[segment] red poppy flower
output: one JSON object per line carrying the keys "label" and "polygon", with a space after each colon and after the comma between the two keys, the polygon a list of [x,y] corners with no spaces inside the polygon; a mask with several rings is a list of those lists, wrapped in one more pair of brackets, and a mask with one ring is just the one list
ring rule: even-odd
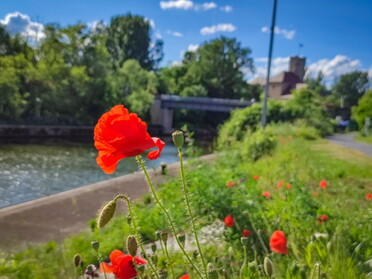
{"label": "red poppy flower", "polygon": [[229,188],[232,188],[235,184],[235,182],[231,181],[227,181],[225,185]]}
{"label": "red poppy flower", "polygon": [[291,189],[292,187],[292,185],[291,184],[287,184],[286,187],[287,189]]}
{"label": "red poppy flower", "polygon": [[270,239],[270,249],[274,252],[283,254],[287,254],[288,253],[287,242],[284,232],[280,231],[275,231],[272,235]]}
{"label": "red poppy flower", "polygon": [[259,176],[255,175],[257,176],[253,176],[253,178],[254,180],[258,180],[259,178]]}
{"label": "red poppy flower", "polygon": [[372,194],[371,193],[367,193],[365,198],[367,199],[365,200],[371,200],[372,198]]}
{"label": "red poppy flower", "polygon": [[293,137],[294,136],[290,135],[289,134],[288,139],[292,139]]}
{"label": "red poppy flower", "polygon": [[326,215],[321,215],[318,219],[319,222],[322,223],[326,222],[328,220],[328,216]]}
{"label": "red poppy flower", "polygon": [[281,189],[282,185],[283,187],[283,182],[281,181],[280,180],[277,184],[277,188],[280,189]]}
{"label": "red poppy flower", "polygon": [[312,196],[317,197],[319,195],[318,192],[314,192],[312,195]]}
{"label": "red poppy flower", "polygon": [[189,279],[189,278],[188,274],[186,274],[182,276],[178,279]]}
{"label": "red poppy flower", "polygon": [[320,180],[319,186],[322,188],[327,188],[328,184],[327,181],[323,180],[321,182]]}
{"label": "red poppy flower", "polygon": [[[103,262],[100,265],[100,270],[105,273],[113,273],[119,279],[129,279],[133,278],[138,274],[133,263],[133,259],[131,255],[126,255],[119,250],[113,250],[110,255],[110,259],[111,263],[107,263]],[[137,265],[147,264],[147,261],[140,257],[136,256],[135,259]]]}
{"label": "red poppy flower", "polygon": [[243,237],[247,237],[252,234],[252,231],[245,229],[244,231],[243,229],[242,235]]}
{"label": "red poppy flower", "polygon": [[229,216],[225,217],[224,222],[227,227],[233,227],[235,225],[234,218],[233,219],[232,215],[227,215]]}
{"label": "red poppy flower", "polygon": [[95,146],[99,152],[96,161],[103,171],[109,174],[113,173],[117,166],[119,160],[128,157],[133,157],[141,154],[145,151],[152,148],[156,147],[159,149],[150,152],[147,157],[152,160],[157,159],[160,155],[165,143],[158,138],[152,137],[147,133],[147,124],[140,119],[135,113],[129,113],[128,110],[121,105],[117,105],[108,112],[102,115],[94,129],[94,134]]}
{"label": "red poppy flower", "polygon": [[267,198],[270,197],[270,192],[263,192],[263,196]]}

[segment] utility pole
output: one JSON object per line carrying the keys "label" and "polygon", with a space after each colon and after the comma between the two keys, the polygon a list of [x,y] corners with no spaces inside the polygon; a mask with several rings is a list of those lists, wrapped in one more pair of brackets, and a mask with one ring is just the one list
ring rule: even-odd
{"label": "utility pole", "polygon": [[261,124],[263,128],[266,126],[267,118],[267,103],[269,92],[270,73],[272,56],[273,43],[274,39],[275,27],[276,18],[277,0],[274,0],[273,12],[272,17],[272,22],[270,30],[270,40],[269,47],[268,62],[267,69],[266,82],[264,96],[262,111]]}

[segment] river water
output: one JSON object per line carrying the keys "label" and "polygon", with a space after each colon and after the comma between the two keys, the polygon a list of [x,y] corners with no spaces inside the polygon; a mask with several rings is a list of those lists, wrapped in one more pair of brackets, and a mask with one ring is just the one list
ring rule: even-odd
{"label": "river water", "polygon": [[[0,208],[31,200],[98,182],[116,177],[136,171],[138,167],[134,158],[127,158],[119,162],[118,168],[114,174],[108,175],[103,172],[96,164],[95,159],[97,155],[97,151],[92,144],[80,143],[65,142],[61,143],[25,144],[0,144]],[[170,143],[165,146],[160,158],[156,160],[146,160],[147,167],[151,168],[160,166],[161,162],[171,163],[178,160],[177,153],[177,149]]]}

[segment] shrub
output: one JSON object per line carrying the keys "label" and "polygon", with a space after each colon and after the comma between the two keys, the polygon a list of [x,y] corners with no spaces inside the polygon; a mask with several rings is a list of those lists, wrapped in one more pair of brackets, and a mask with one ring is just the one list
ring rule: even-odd
{"label": "shrub", "polygon": [[[358,106],[352,108],[352,117],[357,121],[359,128],[363,131],[363,129],[365,125],[366,118],[370,118],[372,121],[372,90],[369,90],[360,100],[359,98]],[[368,133],[368,128],[371,127],[367,127],[367,129],[364,129],[365,130],[367,131],[366,136]]]}
{"label": "shrub", "polygon": [[260,130],[252,134],[249,131],[244,139],[242,145],[242,157],[247,158],[252,161],[255,161],[262,157],[262,156],[271,154],[274,149],[276,145],[276,141],[271,132]]}

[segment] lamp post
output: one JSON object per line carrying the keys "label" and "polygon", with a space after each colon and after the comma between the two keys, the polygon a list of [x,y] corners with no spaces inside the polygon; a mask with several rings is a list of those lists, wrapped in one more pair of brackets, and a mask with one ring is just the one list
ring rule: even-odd
{"label": "lamp post", "polygon": [[277,0],[274,0],[273,12],[272,17],[272,21],[270,31],[270,40],[269,47],[268,62],[267,69],[266,82],[264,96],[262,111],[261,124],[263,128],[266,126],[267,118],[267,103],[269,92],[270,73],[272,56],[273,43],[274,39],[275,28],[276,14],[277,4]]}

